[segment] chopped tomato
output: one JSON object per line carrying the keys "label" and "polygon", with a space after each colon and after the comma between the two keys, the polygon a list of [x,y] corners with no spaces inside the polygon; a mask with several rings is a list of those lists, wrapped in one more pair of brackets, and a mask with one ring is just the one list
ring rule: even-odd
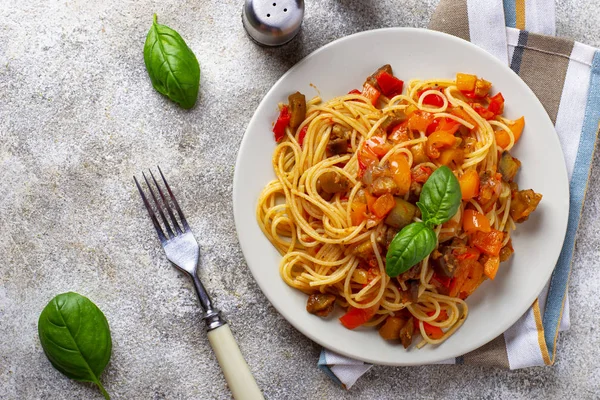
{"label": "chopped tomato", "polygon": [[348,94],[355,94],[360,95],[361,93],[362,92],[357,89],[354,89],[350,91],[349,90]]}
{"label": "chopped tomato", "polygon": [[460,73],[456,73],[456,85],[458,89],[462,92],[474,92],[477,79],[477,76],[475,75]]}
{"label": "chopped tomato", "polygon": [[362,95],[366,97],[370,101],[372,105],[376,105],[377,102],[381,94],[380,91],[370,84],[366,82],[365,83],[363,87]]}
{"label": "chopped tomato", "polygon": [[484,263],[484,273],[488,278],[493,280],[495,277],[497,273],[499,267],[500,261],[500,257],[496,256],[490,256]]}
{"label": "chopped tomato", "polygon": [[436,159],[440,157],[440,149],[447,148],[451,147],[455,143],[456,139],[454,135],[449,133],[445,131],[436,131],[428,137],[426,148],[426,153],[428,157],[432,159]]}
{"label": "chopped tomato", "polygon": [[288,106],[284,105],[281,110],[278,118],[273,128],[274,135],[276,142],[280,142],[285,135],[285,129],[289,124],[291,118],[291,114],[289,112]]}
{"label": "chopped tomato", "polygon": [[302,148],[304,140],[304,139],[306,135],[308,127],[308,125],[305,125],[301,130],[299,134],[298,141],[299,144]]}
{"label": "chopped tomato", "polygon": [[409,129],[421,131],[425,132],[428,126],[432,123],[434,119],[433,114],[417,110],[412,113],[408,120],[408,125]]}
{"label": "chopped tomato", "polygon": [[463,200],[470,200],[475,197],[479,194],[480,179],[478,173],[474,170],[468,170],[458,178],[460,186]]}
{"label": "chopped tomato", "polygon": [[348,329],[354,329],[362,325],[370,320],[376,313],[379,308],[379,304],[375,304],[375,305],[368,308],[361,308],[349,307],[349,309],[343,316],[339,318],[340,322]]}
{"label": "chopped tomato", "polygon": [[390,156],[389,161],[390,170],[392,174],[394,181],[398,187],[398,194],[403,195],[409,192],[411,183],[411,172],[410,167],[406,158],[404,155],[396,153]]}
{"label": "chopped tomato", "polygon": [[380,136],[374,135],[366,141],[365,145],[369,147],[373,153],[379,157],[383,156],[391,149],[392,145],[386,142],[386,140]]}
{"label": "chopped tomato", "polygon": [[468,234],[479,231],[486,233],[491,232],[491,227],[489,221],[486,216],[479,212],[471,209],[464,210],[463,219],[463,230]]}
{"label": "chopped tomato", "polygon": [[388,137],[388,139],[396,143],[399,143],[407,141],[411,139],[409,133],[407,121],[405,121],[395,126]]}
{"label": "chopped tomato", "polygon": [[383,94],[388,97],[393,97],[402,93],[403,87],[403,81],[395,77],[384,70],[383,70],[375,76],[378,84]]}
{"label": "chopped tomato", "polygon": [[351,209],[351,220],[353,225],[356,226],[360,225],[366,218],[367,206],[366,204],[357,202],[352,204]]}
{"label": "chopped tomato", "polygon": [[359,169],[357,174],[359,179],[363,177],[364,173],[369,166],[378,162],[379,160],[378,156],[374,153],[372,149],[364,143],[358,153],[357,158]]}
{"label": "chopped tomato", "polygon": [[495,229],[491,229],[490,232],[486,232],[478,231],[473,234],[472,239],[472,244],[480,250],[485,253],[492,256],[498,256],[502,247],[502,242],[504,237],[504,233]]}
{"label": "chopped tomato", "polygon": [[393,209],[396,204],[394,198],[389,192],[377,198],[378,199],[374,203],[372,209],[374,215],[378,218],[382,219]]}
{"label": "chopped tomato", "polygon": [[420,183],[425,183],[429,177],[432,173],[432,169],[430,167],[424,166],[419,165],[411,170],[411,180]]}

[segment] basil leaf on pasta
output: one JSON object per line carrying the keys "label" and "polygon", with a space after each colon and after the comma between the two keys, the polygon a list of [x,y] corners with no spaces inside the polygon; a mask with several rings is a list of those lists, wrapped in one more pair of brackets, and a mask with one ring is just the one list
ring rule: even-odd
{"label": "basil leaf on pasta", "polygon": [[411,268],[431,253],[436,246],[437,242],[437,238],[435,232],[423,222],[415,222],[402,229],[393,239],[388,249],[386,257],[386,272],[388,276],[395,277]]}
{"label": "basil leaf on pasta", "polygon": [[458,180],[449,168],[445,166],[441,166],[429,177],[423,186],[417,205],[421,211],[422,215],[422,220],[429,225],[438,225],[444,223],[453,217],[456,213],[461,203],[461,190]]}

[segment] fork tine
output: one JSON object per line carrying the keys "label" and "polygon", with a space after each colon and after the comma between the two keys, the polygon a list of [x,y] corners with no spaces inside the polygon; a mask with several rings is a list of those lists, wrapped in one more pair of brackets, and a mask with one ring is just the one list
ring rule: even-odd
{"label": "fork tine", "polygon": [[142,198],[144,204],[152,221],[161,242],[164,244],[167,240],[161,228],[156,216],[151,207],[140,185],[135,176],[134,175],[134,180],[136,184],[138,190]]}
{"label": "fork tine", "polygon": [[185,218],[183,213],[177,202],[175,197],[160,168],[160,166],[157,166],[166,188],[171,198],[180,218],[185,230],[187,231],[190,230],[189,226],[186,219]]}
{"label": "fork tine", "polygon": [[151,170],[150,169],[150,173],[155,184],[157,188],[161,198],[166,207],[169,214],[173,223],[174,227],[178,234],[181,234],[182,232],[178,224],[175,216],[173,213],[172,208],[171,208],[160,187]]}
{"label": "fork tine", "polygon": [[[161,206],[156,197],[149,181],[144,173],[142,173],[147,185],[153,199],[156,207],[159,212],[163,222],[165,226],[169,236],[169,238],[171,238],[175,237],[175,236],[163,211]],[[176,225],[176,229],[178,232],[178,228]]]}

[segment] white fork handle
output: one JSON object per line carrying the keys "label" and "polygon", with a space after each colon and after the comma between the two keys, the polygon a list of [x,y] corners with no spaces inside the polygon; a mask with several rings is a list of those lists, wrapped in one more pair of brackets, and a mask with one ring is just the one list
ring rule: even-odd
{"label": "white fork handle", "polygon": [[230,329],[228,324],[223,325],[207,333],[209,341],[215,353],[229,387],[235,400],[264,400],[264,398],[246,362],[243,357]]}

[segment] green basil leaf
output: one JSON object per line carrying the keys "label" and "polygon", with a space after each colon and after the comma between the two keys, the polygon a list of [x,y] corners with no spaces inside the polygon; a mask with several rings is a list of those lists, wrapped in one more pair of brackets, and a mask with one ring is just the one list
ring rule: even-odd
{"label": "green basil leaf", "polygon": [[200,77],[200,67],[195,55],[180,35],[174,30],[166,26],[157,23],[157,17],[155,13],[153,24],[147,35],[144,47],[144,61],[153,86],[157,91],[178,103],[185,109],[192,108],[196,101],[199,89]]}
{"label": "green basil leaf", "polygon": [[441,166],[429,177],[423,186],[417,205],[421,211],[422,215],[422,220],[426,223],[432,225],[439,225],[451,219],[456,213],[461,203],[462,194],[458,180],[447,166]]}
{"label": "green basil leaf", "polygon": [[386,272],[388,276],[395,277],[411,268],[431,253],[436,246],[437,242],[437,238],[435,232],[423,222],[416,222],[408,225],[401,230],[393,239],[388,249],[386,257]]}
{"label": "green basil leaf", "polygon": [[44,352],[54,367],[69,378],[81,381],[93,382],[97,385],[106,399],[110,398],[100,382],[99,377],[108,363],[111,355],[112,344],[108,322],[100,309],[88,299],[76,293],[68,292],[59,295],[52,299],[41,313],[38,323],[38,333]]}

